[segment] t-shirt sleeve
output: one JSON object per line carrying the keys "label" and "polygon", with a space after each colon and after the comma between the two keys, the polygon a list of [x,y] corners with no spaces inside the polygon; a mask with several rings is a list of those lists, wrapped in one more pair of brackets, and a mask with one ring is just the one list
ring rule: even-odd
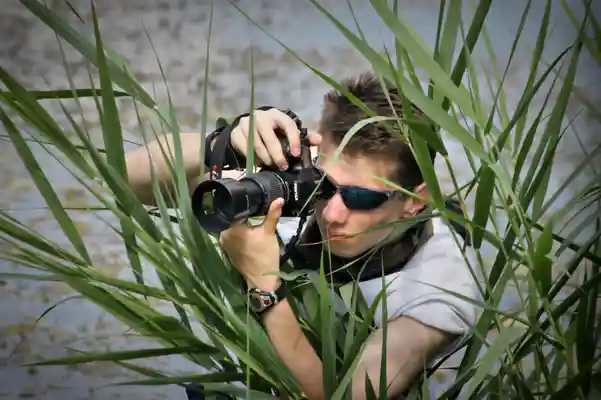
{"label": "t-shirt sleeve", "polygon": [[[466,256],[468,263],[448,227],[439,221],[435,226],[435,233],[421,248],[400,272],[386,276],[387,290],[387,319],[392,320],[402,315],[411,317],[426,325],[451,333],[463,336],[467,336],[477,321],[479,306],[465,299],[471,299],[479,303],[481,298],[477,284],[470,270],[470,265],[473,270],[478,269],[472,249],[468,248]],[[375,279],[364,283],[362,290],[370,304],[382,289],[382,279]],[[379,327],[382,323],[382,301],[381,299],[375,317]]]}

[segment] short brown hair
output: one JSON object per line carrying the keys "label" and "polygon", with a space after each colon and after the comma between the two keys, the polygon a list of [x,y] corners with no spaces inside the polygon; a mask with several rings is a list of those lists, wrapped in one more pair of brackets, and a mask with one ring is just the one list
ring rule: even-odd
{"label": "short brown hair", "polygon": [[[375,123],[367,124],[355,133],[342,152],[346,154],[373,156],[388,159],[397,163],[396,171],[390,179],[407,189],[412,189],[423,182],[422,174],[409,146],[402,137],[398,128],[390,130],[395,127],[390,121],[388,130],[381,124]],[[403,101],[396,86],[384,81],[387,88],[383,88],[380,79],[372,73],[367,72],[353,78],[344,79],[341,83],[345,89],[360,100],[369,109],[379,116],[403,116]],[[342,93],[334,89],[324,95],[324,106],[319,125],[320,132],[335,143],[339,145],[346,134],[356,123],[371,116],[357,106]],[[423,112],[410,102],[406,101],[412,108],[411,119],[426,120]],[[432,161],[435,155],[434,151],[430,148],[430,154]]]}

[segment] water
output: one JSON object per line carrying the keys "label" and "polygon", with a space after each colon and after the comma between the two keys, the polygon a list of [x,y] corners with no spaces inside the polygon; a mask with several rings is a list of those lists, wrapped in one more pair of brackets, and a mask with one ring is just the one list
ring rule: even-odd
{"label": "water", "polygon": [[[10,398],[33,396],[42,399],[183,398],[183,391],[176,387],[107,388],[93,391],[106,383],[137,378],[115,366],[99,363],[69,368],[57,367],[38,369],[18,367],[25,363],[64,355],[65,346],[95,351],[140,347],[148,344],[126,336],[124,327],[97,307],[76,298],[62,303],[33,328],[36,318],[49,307],[75,294],[66,285],[16,281],[0,282],[0,359],[10,363],[0,373],[0,393]],[[147,30],[161,60],[183,129],[199,131],[210,1],[197,1],[104,0],[98,3],[98,12],[105,41],[125,58],[146,89],[165,99],[160,70],[143,28]],[[250,47],[254,57],[256,103],[293,109],[308,126],[314,125],[319,115],[322,96],[328,86],[225,2],[217,2],[211,39],[208,120],[213,121],[220,115],[236,115],[246,111],[250,97]],[[367,70],[368,65],[339,32],[308,2],[243,0],[236,3],[305,60],[337,79]],[[60,52],[53,34],[14,0],[1,0],[0,5],[0,64],[30,88],[67,88],[67,82]],[[52,238],[57,237],[57,226],[43,209],[43,202],[10,144],[0,142],[0,204],[30,226]],[[73,213],[79,228],[93,247],[98,268],[113,276],[128,277],[127,260],[118,237],[110,232],[103,221],[80,213]],[[576,130],[568,132],[559,150],[555,171],[549,184],[550,193],[560,187],[583,156],[581,146],[589,150],[601,140],[594,136],[594,123],[584,112],[578,120]],[[523,6],[521,1],[494,2],[488,26],[501,70],[505,65]],[[90,204],[91,199],[62,166],[46,154],[42,148],[34,148],[45,173],[50,177],[62,199],[70,205]],[[429,44],[434,41],[438,1],[400,1],[404,16]],[[365,34],[377,49],[393,49],[393,42],[367,2],[353,1],[356,15]],[[557,2],[552,14],[553,31],[545,57],[549,62],[574,39],[574,31]],[[518,51],[505,86],[511,112],[521,94],[529,67],[529,49],[522,47]],[[584,54],[576,82],[595,101],[600,101],[595,64]],[[66,58],[77,86],[88,87],[85,65],[73,50],[66,47]],[[533,46],[544,1],[534,1],[523,35],[525,42]],[[461,182],[469,179],[469,167],[458,144],[449,138],[448,147]],[[130,103],[121,100],[123,123],[131,140],[139,141],[136,118]],[[327,0],[323,5],[348,25],[354,23],[348,9],[336,0]],[[559,211],[586,180],[582,178],[573,181],[550,211]],[[96,137],[100,139],[98,119],[92,102],[84,102],[84,113]],[[174,357],[161,359],[161,366],[175,373],[193,368],[187,363]],[[50,5],[75,25],[76,19],[62,1]],[[86,19],[90,16],[88,1],[72,1]],[[442,187],[451,188],[451,181],[443,166],[438,165]],[[32,272],[1,261],[0,272]],[[490,59],[479,45],[475,59],[490,68]],[[56,120],[67,123],[59,107],[46,102]],[[281,225],[284,235],[291,235],[296,226],[293,220]],[[516,295],[509,294],[502,304],[508,308],[517,303]],[[439,374],[434,380],[434,390],[438,390],[448,377]],[[577,102],[571,102],[568,115],[573,116],[580,110]],[[75,104],[67,102],[68,111],[79,114]],[[472,12],[467,5],[464,13],[466,20]],[[590,230],[581,232],[579,239],[591,234]]]}

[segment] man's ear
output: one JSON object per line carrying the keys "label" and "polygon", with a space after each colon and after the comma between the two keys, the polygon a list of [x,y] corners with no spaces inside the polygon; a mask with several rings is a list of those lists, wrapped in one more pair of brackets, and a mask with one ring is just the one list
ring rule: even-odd
{"label": "man's ear", "polygon": [[[414,216],[426,206],[426,202],[415,198],[410,197],[405,200],[404,212],[408,216]],[[424,199],[429,199],[429,192],[426,183],[424,182],[414,188],[414,193],[418,196]]]}

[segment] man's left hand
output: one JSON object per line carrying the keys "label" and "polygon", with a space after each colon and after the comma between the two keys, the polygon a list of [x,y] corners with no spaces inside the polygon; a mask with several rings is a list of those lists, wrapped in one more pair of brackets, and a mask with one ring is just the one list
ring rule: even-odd
{"label": "man's left hand", "polygon": [[280,198],[272,202],[263,223],[255,226],[250,226],[247,221],[237,222],[220,234],[220,243],[232,263],[239,271],[251,287],[258,287],[264,290],[272,290],[278,281],[278,276],[273,274],[265,275],[265,274],[279,271],[280,249],[276,234],[277,224],[281,215],[284,200]]}

